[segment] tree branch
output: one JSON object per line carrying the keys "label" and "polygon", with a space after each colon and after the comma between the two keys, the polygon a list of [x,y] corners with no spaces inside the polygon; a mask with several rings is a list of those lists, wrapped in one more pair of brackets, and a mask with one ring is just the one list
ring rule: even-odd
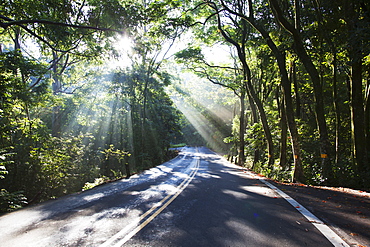
{"label": "tree branch", "polygon": [[[0,28],[1,26],[4,30],[11,26],[15,25],[20,27],[30,34],[35,37],[39,40],[44,43],[50,48],[55,51],[60,52],[66,53],[76,48],[76,47],[66,50],[61,50],[56,48],[45,39],[39,35],[37,34],[26,26],[23,24],[35,24],[35,23],[51,25],[63,26],[81,29],[95,30],[102,31],[109,31],[121,33],[125,33],[123,31],[107,28],[102,28],[90,26],[86,26],[70,24],[63,23],[45,20],[24,20],[16,21],[10,18],[0,14]],[[1,19],[6,21],[8,22],[5,22],[1,21]]]}
{"label": "tree branch", "polygon": [[187,66],[188,69],[191,70],[200,75],[203,77],[207,78],[208,80],[214,84],[219,85],[223,87],[227,88],[233,91],[235,95],[239,96],[238,95],[237,90],[233,87],[231,86],[220,82],[211,77],[211,75],[204,69],[206,68],[198,67],[191,67]]}
{"label": "tree branch", "polygon": [[64,23],[46,20],[38,20],[40,19],[34,20],[20,20],[16,21],[2,15],[0,15],[0,18],[8,22],[0,22],[0,26],[5,29],[9,27],[10,26],[17,25],[23,27],[24,24],[41,24],[54,25],[68,27],[76,28],[81,29],[85,29],[101,31],[109,31],[116,32],[124,34],[124,32],[119,30],[108,28],[103,28],[91,26],[87,26],[71,24]]}

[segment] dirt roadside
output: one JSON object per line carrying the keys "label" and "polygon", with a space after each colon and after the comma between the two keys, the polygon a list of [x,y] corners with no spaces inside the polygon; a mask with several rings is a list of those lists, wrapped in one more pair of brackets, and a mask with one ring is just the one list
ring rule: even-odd
{"label": "dirt roadside", "polygon": [[364,191],[354,190],[346,188],[327,187],[315,186],[309,186],[301,184],[293,184],[281,183],[270,180],[268,181],[273,184],[305,207],[328,225],[351,246],[365,246],[370,247],[370,193]]}

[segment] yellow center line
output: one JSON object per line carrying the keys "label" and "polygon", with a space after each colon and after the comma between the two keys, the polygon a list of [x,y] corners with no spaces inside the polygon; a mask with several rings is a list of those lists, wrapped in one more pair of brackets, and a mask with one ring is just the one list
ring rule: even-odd
{"label": "yellow center line", "polygon": [[[136,220],[130,224],[114,235],[99,247],[113,246],[121,246],[124,244],[148,224],[156,217],[173,201],[178,197],[181,193],[190,183],[195,176],[199,168],[199,164],[200,162],[199,157],[196,157],[195,163],[195,165],[192,171],[189,175],[180,185],[176,187],[176,193],[171,193],[164,198],[158,203],[151,208],[143,214]],[[150,213],[154,212],[153,214],[133,230],[129,232],[128,231],[144,220]],[[113,243],[119,241],[115,244]]]}

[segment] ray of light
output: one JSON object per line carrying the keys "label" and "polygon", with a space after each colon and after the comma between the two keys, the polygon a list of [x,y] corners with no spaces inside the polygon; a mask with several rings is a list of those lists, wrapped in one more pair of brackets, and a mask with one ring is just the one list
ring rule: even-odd
{"label": "ray of light", "polygon": [[207,143],[212,149],[219,151],[225,151],[225,143],[223,142],[223,138],[220,130],[215,126],[204,116],[196,109],[180,97],[172,97],[173,100],[178,109],[183,113],[186,118],[191,124]]}
{"label": "ray of light", "polygon": [[175,84],[168,91],[168,92],[178,109],[183,113],[186,118],[211,148],[220,151],[226,151],[228,148],[224,142],[224,138],[231,135],[231,128],[233,119],[235,114],[233,108],[235,107],[236,99],[233,93],[220,86],[211,83],[189,73],[184,73],[180,75],[181,83]]}

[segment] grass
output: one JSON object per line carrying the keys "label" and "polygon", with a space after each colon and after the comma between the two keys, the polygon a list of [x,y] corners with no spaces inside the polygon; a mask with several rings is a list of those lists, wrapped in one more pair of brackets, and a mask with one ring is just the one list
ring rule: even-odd
{"label": "grass", "polygon": [[177,148],[186,146],[186,143],[180,143],[178,144],[172,144],[171,143],[170,148]]}

